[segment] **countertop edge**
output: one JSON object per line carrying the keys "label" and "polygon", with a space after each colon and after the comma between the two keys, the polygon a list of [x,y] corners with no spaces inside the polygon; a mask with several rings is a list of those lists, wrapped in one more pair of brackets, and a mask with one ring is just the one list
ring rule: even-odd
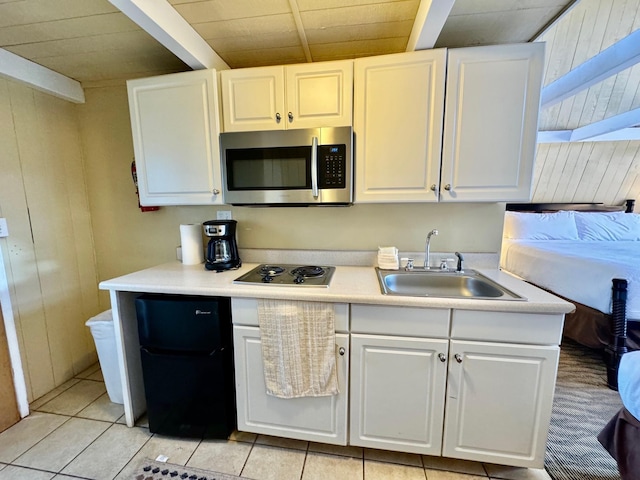
{"label": "countertop edge", "polygon": [[175,261],[100,282],[98,287],[102,290],[119,291],[139,293],[156,293],[188,295],[221,296],[236,298],[264,298],[343,303],[428,308],[436,308],[547,314],[565,314],[576,310],[573,304],[497,269],[477,269],[481,273],[527,299],[526,301],[491,300],[487,299],[464,299],[388,296],[381,293],[373,267],[337,266],[330,288],[315,287],[246,285],[233,284],[233,280],[258,264],[245,264],[240,269],[219,273],[205,271],[203,265],[184,265]]}

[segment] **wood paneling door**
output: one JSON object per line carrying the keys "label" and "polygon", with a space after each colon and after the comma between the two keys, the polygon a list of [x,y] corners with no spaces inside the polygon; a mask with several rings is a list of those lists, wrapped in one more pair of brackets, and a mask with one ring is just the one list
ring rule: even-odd
{"label": "wood paneling door", "polygon": [[3,388],[0,388],[0,433],[12,425],[18,422],[20,418],[17,405],[8,348],[7,339],[4,326],[4,319],[0,308],[0,384]]}

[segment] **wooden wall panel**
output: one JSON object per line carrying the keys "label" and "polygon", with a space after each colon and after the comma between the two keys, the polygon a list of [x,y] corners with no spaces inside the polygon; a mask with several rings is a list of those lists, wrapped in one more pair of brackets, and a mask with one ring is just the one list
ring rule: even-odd
{"label": "wooden wall panel", "polygon": [[627,198],[640,199],[640,141],[621,141],[619,142],[581,142],[538,145],[532,198],[532,202],[601,202],[609,204],[622,204]]}
{"label": "wooden wall panel", "polygon": [[1,308],[0,309],[0,385],[3,385],[0,389],[0,433],[17,422],[20,418],[13,386],[13,380],[6,333],[4,326],[4,321]]}
{"label": "wooden wall panel", "polygon": [[3,139],[13,145],[13,155],[1,159],[3,172],[10,171],[12,188],[0,190],[0,204],[3,216],[7,217],[10,235],[7,239],[9,282],[12,288],[13,308],[21,343],[21,352],[27,378],[29,401],[35,399],[71,378],[96,360],[95,349],[90,333],[84,322],[98,311],[97,279],[88,202],[83,170],[81,144],[75,106],[69,103],[12,82],[0,81],[0,98],[10,114],[4,116],[0,128]]}

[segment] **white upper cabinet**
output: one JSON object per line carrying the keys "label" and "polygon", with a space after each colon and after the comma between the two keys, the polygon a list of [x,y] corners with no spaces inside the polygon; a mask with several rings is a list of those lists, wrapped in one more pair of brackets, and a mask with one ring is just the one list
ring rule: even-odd
{"label": "white upper cabinet", "polygon": [[354,130],[356,139],[355,172],[355,201],[359,203],[372,202],[437,202],[438,196],[445,81],[446,49],[438,49],[402,54],[397,54],[357,59],[354,63]]}
{"label": "white upper cabinet", "polygon": [[219,130],[217,81],[215,70],[195,71],[127,81],[130,112],[140,200],[141,205],[201,205],[222,203],[220,157],[218,140]]}
{"label": "white upper cabinet", "polygon": [[446,202],[467,201],[529,201],[536,145],[539,105],[544,59],[544,43],[528,43],[523,44],[451,49],[448,53],[448,64],[442,160],[441,200]]}
{"label": "white upper cabinet", "polygon": [[450,202],[528,201],[530,197],[536,142],[540,92],[544,59],[544,45],[540,43],[432,50],[357,59],[354,64],[354,130],[356,137],[356,156],[355,203]]}
{"label": "white upper cabinet", "polygon": [[350,126],[352,122],[353,88],[353,60],[325,62],[285,66],[248,68],[222,71],[220,75],[222,98],[224,132],[243,131],[278,130],[332,126]]}

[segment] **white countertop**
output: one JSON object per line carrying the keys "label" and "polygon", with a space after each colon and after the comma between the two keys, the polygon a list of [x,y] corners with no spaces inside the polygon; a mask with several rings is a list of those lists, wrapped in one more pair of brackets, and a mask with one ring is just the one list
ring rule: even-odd
{"label": "white countertop", "polygon": [[524,297],[527,301],[475,299],[451,299],[447,298],[392,296],[381,293],[374,266],[337,266],[329,287],[233,284],[233,280],[257,266],[258,262],[244,264],[240,269],[218,273],[205,270],[204,265],[183,265],[178,260],[105,281],[99,284],[100,289],[135,292],[254,298],[268,298],[360,304],[371,304],[436,308],[444,308],[553,314],[569,313],[576,308],[572,304],[497,269],[475,269],[484,275],[510,290]]}

